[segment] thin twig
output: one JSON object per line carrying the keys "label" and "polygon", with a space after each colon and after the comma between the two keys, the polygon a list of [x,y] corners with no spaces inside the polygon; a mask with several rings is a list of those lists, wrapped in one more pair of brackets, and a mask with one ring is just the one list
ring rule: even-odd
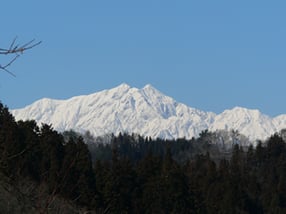
{"label": "thin twig", "polygon": [[16,62],[16,59],[21,55],[16,55],[9,63],[4,66],[1,66],[0,64],[0,69],[1,69],[7,72],[13,76],[16,77],[16,75],[8,70],[7,67],[9,67],[15,60]]}
{"label": "thin twig", "polygon": [[12,60],[10,60],[7,64],[3,65],[0,65],[0,70],[3,70],[11,75],[15,77],[15,74],[11,72],[7,69],[11,64],[15,62],[17,58],[27,50],[34,48],[34,47],[39,45],[43,42],[41,41],[35,43],[35,39],[32,40],[22,45],[16,44],[17,38],[16,36],[11,43],[8,49],[2,48],[0,48],[0,55],[15,55]]}

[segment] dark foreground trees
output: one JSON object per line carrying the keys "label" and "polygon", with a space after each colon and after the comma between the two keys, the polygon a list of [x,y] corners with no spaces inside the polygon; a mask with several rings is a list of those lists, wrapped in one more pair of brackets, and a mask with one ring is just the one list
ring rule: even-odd
{"label": "dark foreground trees", "polygon": [[[0,190],[0,213],[10,210],[5,200],[14,195],[15,207],[20,206],[22,213],[34,211],[36,213],[62,213],[64,209],[68,213],[76,213],[82,210],[98,213],[286,213],[286,145],[281,135],[275,135],[270,138],[265,145],[260,144],[255,148],[251,146],[247,150],[235,145],[231,155],[223,156],[219,161],[217,153],[213,155],[216,150],[201,139],[169,141],[146,139],[139,136],[125,135],[113,136],[111,144],[99,144],[93,147],[94,163],[88,148],[82,138],[71,132],[71,137],[58,133],[49,125],[38,126],[34,121],[15,121],[14,117],[10,114],[8,108],[0,104]],[[197,147],[195,143],[200,143],[201,147]]]}

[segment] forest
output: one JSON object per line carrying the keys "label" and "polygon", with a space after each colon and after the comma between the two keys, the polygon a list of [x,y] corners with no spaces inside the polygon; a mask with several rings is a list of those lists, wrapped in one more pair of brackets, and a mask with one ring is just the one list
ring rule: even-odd
{"label": "forest", "polygon": [[286,213],[286,144],[281,132],[272,136],[264,142],[258,142],[256,146],[245,146],[235,142],[229,147],[212,143],[211,138],[215,135],[207,131],[202,132],[198,138],[169,140],[157,139],[131,134],[110,135],[108,139],[100,142],[87,134],[82,136],[72,130],[62,133],[56,132],[50,124],[43,124],[39,127],[35,121],[15,121],[8,108],[0,102],[0,213],[7,213],[227,213]]}

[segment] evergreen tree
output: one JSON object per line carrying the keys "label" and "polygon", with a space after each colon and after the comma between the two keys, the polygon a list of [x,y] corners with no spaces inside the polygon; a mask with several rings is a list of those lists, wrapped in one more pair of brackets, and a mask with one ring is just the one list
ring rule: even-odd
{"label": "evergreen tree", "polygon": [[0,168],[6,172],[7,174],[14,173],[18,168],[19,158],[23,153],[25,149],[25,147],[24,143],[20,140],[17,125],[14,118],[9,111],[7,107],[5,107],[1,102],[0,105],[0,155],[1,153],[0,162]]}
{"label": "evergreen tree", "polygon": [[39,128],[36,123],[36,122],[32,120],[33,121],[19,121],[18,123],[19,137],[21,140],[25,145],[25,150],[24,148],[23,153],[21,156],[21,160],[18,165],[19,169],[19,173],[23,176],[30,176],[34,179],[38,181],[40,181],[40,164],[42,153],[41,153],[39,137]]}
{"label": "evergreen tree", "polygon": [[42,180],[44,180],[48,182],[49,188],[51,192],[56,192],[58,191],[59,173],[61,169],[62,163],[64,156],[64,148],[62,143],[64,142],[62,135],[58,134],[50,125],[44,124],[43,125],[40,130],[40,143],[42,155],[41,164],[41,172]]}
{"label": "evergreen tree", "polygon": [[106,205],[111,213],[132,213],[133,207],[132,201],[134,197],[134,190],[136,186],[136,175],[129,160],[125,158],[121,160],[118,156],[116,148],[113,152],[112,162],[110,170],[107,175],[107,178],[104,191],[104,196]]}

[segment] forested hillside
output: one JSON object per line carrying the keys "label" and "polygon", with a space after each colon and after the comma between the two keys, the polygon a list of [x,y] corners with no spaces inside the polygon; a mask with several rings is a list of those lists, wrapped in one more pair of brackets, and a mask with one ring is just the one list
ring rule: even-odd
{"label": "forested hillside", "polygon": [[97,213],[286,213],[286,145],[281,134],[276,134],[269,138],[265,144],[260,143],[255,147],[244,148],[234,141],[232,150],[210,143],[211,132],[202,132],[199,138],[190,140],[180,139],[174,141],[146,138],[136,135],[121,134],[117,136],[111,136],[109,144],[96,142],[86,144],[84,138],[73,132],[59,133],[54,130],[51,125],[44,124],[39,128],[35,121],[16,121],[4,104],[0,105],[0,213],[78,213],[86,211]]}

